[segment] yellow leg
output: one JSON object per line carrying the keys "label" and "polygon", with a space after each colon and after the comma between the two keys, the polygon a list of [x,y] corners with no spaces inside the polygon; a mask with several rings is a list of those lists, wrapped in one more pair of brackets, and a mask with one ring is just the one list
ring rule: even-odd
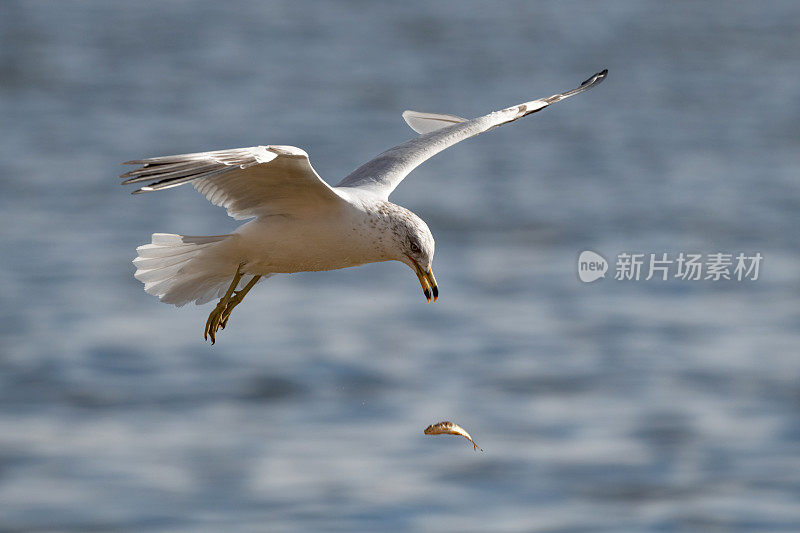
{"label": "yellow leg", "polygon": [[215,344],[215,335],[218,330],[222,314],[226,308],[229,301],[243,275],[241,269],[242,265],[239,265],[232,281],[225,295],[220,300],[216,307],[210,314],[205,326],[204,333],[204,338],[206,341],[210,335],[212,344]]}
{"label": "yellow leg", "polygon": [[234,296],[228,301],[227,305],[222,314],[220,324],[221,329],[225,328],[232,311],[242,301],[246,295],[259,280],[262,275],[254,275],[253,277],[241,291],[234,291]]}

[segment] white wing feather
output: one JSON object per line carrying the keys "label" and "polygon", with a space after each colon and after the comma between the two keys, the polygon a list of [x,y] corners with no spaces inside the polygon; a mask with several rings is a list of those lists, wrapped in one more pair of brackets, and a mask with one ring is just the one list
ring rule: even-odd
{"label": "white wing feather", "polygon": [[189,182],[212,203],[226,208],[229,215],[236,219],[278,214],[296,214],[318,210],[326,205],[341,201],[340,196],[320,178],[311,165],[306,152],[296,147],[272,145],[160,157],[130,161],[125,164],[136,164],[142,166],[120,176],[127,179],[122,184],[148,182],[134,194],[171,188]]}
{"label": "white wing feather", "polygon": [[428,133],[450,126],[454,124],[466,122],[467,119],[451,115],[432,113],[426,113],[410,110],[405,110],[402,115],[407,124],[416,132],[420,134]]}
{"label": "white wing feather", "polygon": [[[390,149],[358,168],[340,182],[336,187],[348,187],[366,190],[386,199],[396,187],[414,168],[443,150],[463,140],[538,111],[554,103],[594,87],[605,79],[608,70],[603,70],[585,81],[575,89],[494,112],[484,116],[464,121],[458,117],[448,115],[417,113],[409,119],[404,112],[404,118],[415,131],[427,131],[416,138]],[[446,119],[435,117],[448,117],[451,123],[440,125]]]}

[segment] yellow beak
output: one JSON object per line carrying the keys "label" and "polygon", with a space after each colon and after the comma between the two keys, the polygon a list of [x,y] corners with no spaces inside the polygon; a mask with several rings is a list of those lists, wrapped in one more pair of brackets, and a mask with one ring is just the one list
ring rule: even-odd
{"label": "yellow beak", "polygon": [[436,280],[432,270],[431,269],[426,272],[415,263],[416,273],[422,287],[424,294],[429,304],[433,298],[434,303],[438,297],[438,288]]}

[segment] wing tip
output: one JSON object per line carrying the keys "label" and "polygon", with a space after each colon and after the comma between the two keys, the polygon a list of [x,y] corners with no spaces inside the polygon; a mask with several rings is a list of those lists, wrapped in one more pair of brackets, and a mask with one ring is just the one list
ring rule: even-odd
{"label": "wing tip", "polygon": [[585,86],[589,86],[597,84],[601,82],[606,78],[608,73],[608,69],[603,69],[603,70],[595,74],[583,82],[581,83],[581,87]]}
{"label": "wing tip", "polygon": [[119,176],[119,178],[124,180],[119,185],[127,185],[138,182],[145,181],[152,178],[149,176],[143,177],[135,175],[131,176],[131,173],[126,173]]}

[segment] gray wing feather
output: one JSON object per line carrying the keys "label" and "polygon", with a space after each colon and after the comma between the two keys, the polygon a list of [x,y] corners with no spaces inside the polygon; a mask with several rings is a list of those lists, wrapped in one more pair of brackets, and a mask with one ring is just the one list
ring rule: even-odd
{"label": "gray wing feather", "polygon": [[241,219],[264,215],[285,214],[296,214],[313,211],[333,202],[341,201],[340,196],[320,178],[311,165],[306,152],[296,147],[271,145],[266,146],[158,157],[126,162],[142,166],[122,175],[125,179],[121,184],[147,183],[132,194],[137,194],[171,188],[189,182],[212,203],[226,208],[230,216]]}
{"label": "gray wing feather", "polygon": [[575,89],[545,98],[528,102],[491,113],[487,115],[433,131],[401,144],[384,152],[355,170],[336,186],[367,190],[386,199],[396,187],[414,168],[443,150],[461,141],[541,110],[554,103],[592,88],[604,80],[607,75],[607,70],[603,70],[588,79]]}

